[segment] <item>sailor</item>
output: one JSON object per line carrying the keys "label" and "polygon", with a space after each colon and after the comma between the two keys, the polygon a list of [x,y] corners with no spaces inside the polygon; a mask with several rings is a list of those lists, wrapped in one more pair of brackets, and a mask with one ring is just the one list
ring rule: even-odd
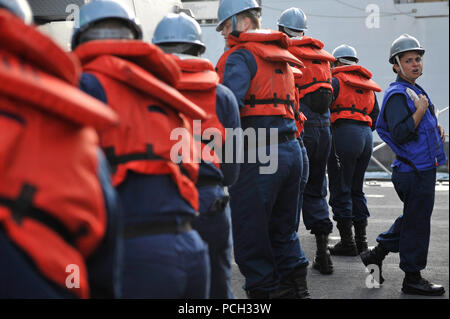
{"label": "sailor", "polygon": [[299,93],[300,111],[306,116],[307,120],[304,124],[303,142],[306,148],[309,161],[309,169],[308,180],[303,193],[302,214],[306,229],[315,235],[317,248],[313,268],[318,270],[323,274],[333,274],[333,266],[328,249],[328,236],[332,231],[333,224],[329,217],[329,210],[326,197],[327,193],[326,166],[331,147],[330,115],[329,110],[332,100],[332,93],[330,63],[336,59],[329,53],[323,49],[324,45],[320,40],[305,36],[305,30],[307,30],[307,17],[301,9],[293,7],[284,11],[281,15],[278,22],[279,30],[291,37],[289,50],[292,54],[303,62],[306,68],[302,69],[302,77],[297,79],[295,83]]}
{"label": "sailor", "polygon": [[[142,32],[139,23],[132,12],[120,2],[109,0],[97,0],[80,7],[80,26],[73,31],[72,48],[81,61],[84,72],[81,83],[82,89],[106,103],[119,114],[120,126],[99,132],[100,144],[113,170],[112,181],[118,192],[124,212],[124,230],[125,244],[123,298],[207,298],[209,294],[209,263],[206,245],[192,226],[191,221],[198,213],[198,194],[195,184],[198,174],[198,164],[193,159],[193,147],[191,141],[183,138],[179,141],[171,139],[171,133],[175,130],[192,134],[189,117],[197,117],[203,119],[207,114],[173,88],[179,79],[180,71],[175,62],[156,46],[142,41]],[[178,152],[175,144],[182,146]]]}
{"label": "sailor", "polygon": [[[297,133],[296,133],[300,148],[301,152],[302,161],[300,185],[300,189],[298,205],[298,224],[300,221],[300,216],[303,203],[303,195],[306,185],[308,181],[309,173],[309,161],[306,148],[303,141],[303,134],[304,125],[307,119],[305,115],[300,111],[299,94],[298,89],[296,85],[295,111],[294,117],[297,127]],[[299,82],[303,75],[302,70],[296,67],[292,67],[294,75],[294,82]],[[286,32],[284,28],[279,26],[279,30],[285,34],[290,37],[290,35]]]}
{"label": "sailor", "polygon": [[98,137],[95,130],[109,129],[118,123],[118,116],[102,103],[80,91],[77,87],[81,70],[76,60],[61,50],[59,46],[32,26],[32,13],[26,0],[0,0],[0,155],[0,298],[119,298],[120,294],[122,254],[121,219],[117,195],[112,187],[107,163],[98,145]]}
{"label": "sailor", "polygon": [[444,149],[445,136],[443,127],[438,122],[436,116],[436,109],[426,91],[416,82],[423,72],[423,57],[425,50],[416,38],[407,34],[403,34],[392,42],[389,61],[393,66],[393,70],[397,75],[396,81],[390,84],[385,93],[380,113],[377,122],[376,129],[381,139],[387,143],[396,155],[393,165],[392,181],[399,197],[403,204],[403,209],[402,213],[388,230],[378,235],[377,239],[378,245],[374,248],[361,254],[361,259],[366,266],[372,264],[378,265],[380,272],[379,283],[384,281],[381,273],[382,261],[389,252],[399,252],[400,258],[400,268],[405,274],[402,286],[402,291],[407,294],[439,296],[445,293],[444,288],[440,285],[433,284],[421,276],[421,271],[426,268],[429,243],[430,239],[430,222],[434,204],[435,194],[436,170],[439,165],[444,165],[447,159]]}
{"label": "sailor", "polygon": [[[194,132],[196,139],[202,142],[201,148],[202,160],[196,185],[199,191],[200,209],[200,216],[193,221],[193,226],[208,245],[208,249],[211,268],[210,293],[210,299],[228,299],[233,298],[231,283],[232,268],[231,253],[232,248],[231,217],[227,187],[231,186],[237,179],[239,172],[239,162],[226,163],[226,143],[237,146],[232,139],[233,135],[227,136],[225,129],[233,129],[240,128],[240,122],[239,111],[235,96],[228,88],[219,83],[219,78],[210,61],[201,57],[206,48],[202,40],[200,25],[191,17],[183,13],[178,14],[170,13],[161,20],[156,27],[152,42],[162,48],[165,52],[170,54],[182,70],[182,75],[177,87],[185,96],[198,105],[208,114],[209,119],[200,122],[201,128]],[[207,131],[216,130],[219,136],[208,136]],[[233,152],[237,151],[235,146]]]}
{"label": "sailor", "polygon": [[[295,94],[294,76],[290,64],[301,67],[302,63],[287,51],[289,38],[281,32],[269,30],[260,30],[260,20],[261,8],[256,0],[222,0],[219,5],[218,14],[219,22],[216,29],[224,36],[228,50],[221,56],[216,67],[222,83],[233,91],[239,104],[242,129],[255,134],[258,145],[250,139],[244,141],[244,161],[241,165],[239,179],[230,189],[234,249],[236,262],[245,278],[244,288],[249,298],[309,298],[306,279],[308,261],[301,248],[297,233],[298,221],[298,197],[291,194],[299,194],[299,186],[302,163],[299,145],[296,139],[297,128],[294,120],[295,108]],[[254,161],[250,156],[257,150],[275,158],[277,165],[273,171],[265,171],[260,157]]]}
{"label": "sailor", "polygon": [[[355,256],[368,249],[366,231],[368,217],[370,216],[363,190],[365,172],[371,158],[373,146],[373,139],[372,132],[375,128],[376,122],[379,112],[379,108],[375,92],[380,92],[381,88],[371,79],[372,75],[370,71],[357,64],[359,60],[355,48],[346,44],[342,44],[334,49],[332,54],[337,59],[332,70],[333,102],[330,109],[331,113],[332,147],[327,168],[328,172],[330,196],[329,203],[333,211],[333,219],[342,227],[338,227],[341,240],[335,245],[329,248],[332,255]],[[355,230],[355,236],[353,239],[352,224]]]}

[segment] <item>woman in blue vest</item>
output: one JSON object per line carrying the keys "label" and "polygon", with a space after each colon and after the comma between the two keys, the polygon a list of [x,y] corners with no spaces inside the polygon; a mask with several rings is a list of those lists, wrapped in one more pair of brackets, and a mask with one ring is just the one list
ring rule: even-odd
{"label": "woman in blue vest", "polygon": [[442,286],[433,284],[421,277],[420,271],[426,267],[427,258],[430,236],[430,221],[434,204],[436,173],[436,168],[447,161],[443,146],[445,139],[444,131],[437,121],[433,104],[424,89],[416,84],[416,80],[422,75],[424,50],[417,39],[405,33],[392,43],[389,62],[393,65],[393,71],[398,74],[396,81],[390,84],[385,93],[376,128],[380,138],[389,145],[396,155],[393,165],[392,181],[399,197],[404,203],[403,213],[386,232],[381,233],[377,239],[378,244],[375,248],[360,255],[363,262],[366,266],[372,264],[378,265],[380,272],[379,282],[382,283],[381,269],[382,261],[389,252],[400,252],[400,267],[405,273],[402,289],[405,294],[413,294],[438,296],[444,294],[445,290]]}

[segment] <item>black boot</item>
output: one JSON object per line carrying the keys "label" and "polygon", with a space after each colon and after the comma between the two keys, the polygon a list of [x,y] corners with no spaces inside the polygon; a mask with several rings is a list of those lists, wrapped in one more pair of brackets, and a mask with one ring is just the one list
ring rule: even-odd
{"label": "black boot", "polygon": [[366,267],[369,265],[377,265],[379,269],[379,276],[380,274],[379,282],[381,285],[384,281],[384,279],[382,275],[382,263],[385,257],[388,253],[388,251],[378,244],[377,246],[370,250],[363,251],[360,255],[360,257],[363,263]]}
{"label": "black boot", "polygon": [[405,273],[405,277],[403,281],[402,290],[405,294],[419,295],[432,296],[440,296],[444,294],[445,290],[443,286],[434,284],[421,277],[420,272],[416,272],[414,273]]}
{"label": "black boot", "polygon": [[296,293],[295,286],[294,286],[291,274],[288,275],[283,277],[280,281],[277,290],[276,290],[270,294],[270,299],[296,299]]}
{"label": "black boot", "polygon": [[357,256],[358,254],[356,244],[353,237],[352,226],[352,221],[349,219],[342,219],[337,222],[337,227],[339,231],[341,239],[336,245],[328,247],[331,255],[344,256]]}
{"label": "black boot", "polygon": [[279,285],[278,289],[270,295],[270,299],[310,299],[310,296],[307,287],[306,279],[307,269],[306,267],[298,267],[292,271],[292,272],[281,279]]}
{"label": "black boot", "polygon": [[355,241],[358,252],[359,255],[363,252],[368,250],[368,246],[366,234],[367,220],[368,219],[356,222],[353,222],[353,223],[355,230]]}
{"label": "black boot", "polygon": [[248,299],[269,299],[270,297],[270,296],[269,292],[260,291],[256,291],[246,290],[246,294]]}
{"label": "black boot", "polygon": [[331,260],[330,253],[327,246],[328,242],[328,234],[315,234],[316,239],[317,249],[313,264],[313,268],[317,270],[322,274],[333,274],[333,265]]}
{"label": "black boot", "polygon": [[299,267],[295,269],[294,270],[293,275],[292,273],[295,288],[297,297],[296,299],[311,299],[307,286],[307,268],[308,267],[304,266],[303,267]]}

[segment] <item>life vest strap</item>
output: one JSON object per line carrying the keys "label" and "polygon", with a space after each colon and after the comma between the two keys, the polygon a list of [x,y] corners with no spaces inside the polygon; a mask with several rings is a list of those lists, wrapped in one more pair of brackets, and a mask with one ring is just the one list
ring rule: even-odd
{"label": "life vest strap", "polygon": [[275,108],[276,107],[280,104],[282,105],[291,106],[292,102],[290,101],[290,97],[288,94],[286,99],[282,99],[278,98],[276,93],[274,93],[274,95],[273,99],[256,99],[256,95],[252,95],[251,94],[250,99],[244,101],[245,105],[250,105],[250,107],[254,107],[259,104],[261,105],[264,104],[273,104]]}
{"label": "life vest strap", "polygon": [[121,155],[115,155],[115,147],[108,147],[104,149],[106,157],[107,157],[108,161],[115,171],[116,167],[120,164],[124,164],[132,161],[141,160],[165,160],[164,158],[155,154],[153,150],[153,146],[147,143],[145,152],[137,153],[133,153]]}
{"label": "life vest strap", "polygon": [[23,118],[19,115],[14,113],[3,110],[0,110],[0,116],[3,116],[8,118],[9,119],[14,120],[14,121],[19,123],[23,125],[26,123],[24,118]]}
{"label": "life vest strap", "polygon": [[352,105],[352,107],[342,107],[341,105],[337,105],[335,108],[330,110],[332,114],[333,113],[338,113],[338,114],[342,111],[351,111],[352,114],[356,112],[361,113],[364,115],[368,115],[366,107],[361,110],[356,108],[355,105]]}
{"label": "life vest strap", "polygon": [[316,78],[313,78],[313,82],[300,86],[296,84],[296,87],[300,90],[306,89],[307,88],[318,83],[326,83],[331,84],[331,79],[327,79],[326,81],[317,81]]}
{"label": "life vest strap", "polygon": [[295,107],[292,107],[292,109],[294,113],[294,117],[296,121],[300,121],[301,120],[300,115],[300,111],[295,110]]}
{"label": "life vest strap", "polygon": [[75,246],[75,242],[78,237],[82,236],[86,233],[86,229],[83,227],[75,234],[68,229],[63,223],[49,214],[33,206],[33,199],[37,190],[35,186],[28,184],[24,184],[17,199],[11,199],[0,196],[0,204],[9,208],[12,213],[12,216],[17,225],[21,225],[24,218],[31,218],[43,224],[58,234],[64,241],[73,246]]}
{"label": "life vest strap", "polygon": [[[153,145],[149,144],[146,144],[146,151],[139,153],[133,153],[121,155],[116,155],[114,146],[104,148],[104,152],[114,174],[117,170],[117,166],[121,164],[125,164],[132,161],[145,160],[151,160],[149,161],[156,160],[167,161],[167,159],[163,157],[156,154],[153,149]],[[184,168],[181,162],[176,165],[178,165],[182,174],[190,178],[190,175],[186,169]]]}

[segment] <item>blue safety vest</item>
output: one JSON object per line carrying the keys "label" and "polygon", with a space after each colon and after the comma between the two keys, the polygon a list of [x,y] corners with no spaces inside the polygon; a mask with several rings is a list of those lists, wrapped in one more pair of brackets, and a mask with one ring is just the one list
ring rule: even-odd
{"label": "blue safety vest", "polygon": [[[381,109],[377,122],[376,129],[381,139],[388,144],[397,156],[397,158],[394,162],[394,166],[398,166],[400,158],[404,162],[410,162],[407,164],[420,171],[426,170],[444,164],[447,160],[442,140],[441,140],[437,124],[437,119],[434,113],[434,107],[426,92],[418,85],[414,86],[406,82],[401,82],[397,81],[390,84],[385,93]],[[384,115],[384,110],[388,100],[394,94],[400,93],[405,95],[408,107],[412,115],[416,110],[414,103],[412,99],[406,92],[407,87],[411,89],[418,95],[422,94],[426,96],[429,103],[429,107],[416,129],[416,137],[406,143],[400,144],[394,140],[389,131]]]}

